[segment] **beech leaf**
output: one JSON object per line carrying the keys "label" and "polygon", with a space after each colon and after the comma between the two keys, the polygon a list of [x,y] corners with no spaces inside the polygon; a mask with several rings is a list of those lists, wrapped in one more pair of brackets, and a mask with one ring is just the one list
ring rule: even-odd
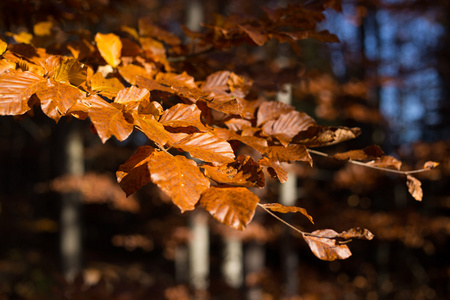
{"label": "beech leaf", "polygon": [[235,157],[234,151],[229,143],[225,140],[218,137],[211,132],[199,133],[194,133],[187,137],[175,142],[173,147],[180,148],[185,151],[189,152],[191,156],[200,159],[204,161],[210,162],[216,165],[220,164],[227,163],[234,161]]}
{"label": "beech leaf", "polygon": [[49,117],[58,122],[61,117],[65,115],[68,110],[79,100],[80,100],[86,97],[79,89],[67,84],[61,83],[56,81],[52,79],[48,79],[45,85],[41,84],[36,92],[37,97],[40,99],[42,111]]}
{"label": "beech leaf", "polygon": [[271,210],[275,212],[285,213],[294,212],[299,212],[309,219],[310,222],[314,224],[313,219],[307,212],[307,210],[303,208],[294,206],[287,206],[277,203],[268,203],[264,204],[261,204],[263,207]]}
{"label": "beech leaf", "polygon": [[355,138],[360,135],[361,131],[359,128],[333,127],[313,125],[313,126],[308,127],[306,131],[301,131],[292,139],[292,143],[305,145],[307,147],[317,147],[333,145],[339,143]]}
{"label": "beech leaf", "polygon": [[22,115],[31,109],[28,103],[31,97],[37,90],[39,85],[47,83],[43,77],[27,71],[25,72],[21,72],[13,70],[9,70],[0,76],[0,115]]}
{"label": "beech leaf", "polygon": [[118,170],[116,173],[117,180],[121,187],[124,191],[126,193],[127,197],[132,194],[151,181],[149,169],[148,164],[150,160],[151,155],[155,149],[150,146],[140,146],[137,150],[137,152],[130,157],[124,164],[120,165]]}
{"label": "beech leaf", "polygon": [[193,126],[202,131],[208,130],[201,121],[201,110],[194,104],[190,105],[184,104],[179,103],[164,111],[159,121],[161,123],[166,126],[177,127],[186,127]]}
{"label": "beech leaf", "polygon": [[104,78],[102,74],[100,72],[97,72],[90,78],[89,82],[92,89],[93,90],[111,99],[117,95],[119,91],[120,91],[125,88],[123,84],[116,78],[115,77],[111,78]]}
{"label": "beech leaf", "polygon": [[149,165],[150,174],[152,182],[159,186],[166,194],[170,196],[174,204],[178,206],[182,212],[189,210],[193,210],[200,197],[201,193],[209,188],[210,184],[209,180],[204,176],[198,168],[196,162],[180,155],[174,156],[161,151],[157,151],[152,154]]}
{"label": "beech leaf", "polygon": [[422,185],[420,181],[416,178],[410,175],[407,175],[407,184],[408,190],[411,195],[414,199],[418,201],[422,201],[423,193],[421,185]]}
{"label": "beech leaf", "polygon": [[123,141],[130,135],[133,130],[133,124],[128,121],[125,116],[122,109],[121,104],[112,104],[107,102],[96,95],[86,98],[90,105],[88,112],[90,118],[97,132],[103,143],[105,143],[113,134],[118,140]]}
{"label": "beech leaf", "polygon": [[282,102],[274,101],[266,101],[261,104],[261,105],[258,110],[257,117],[257,126],[260,126],[270,120],[274,120],[278,119],[280,115],[288,113],[295,110],[293,106],[286,104]]}
{"label": "beech leaf", "polygon": [[382,157],[366,163],[369,165],[371,165],[382,168],[386,168],[400,170],[402,164],[403,163],[394,157],[386,155]]}
{"label": "beech leaf", "polygon": [[86,71],[87,67],[76,59],[72,58],[65,58],[56,68],[53,77],[55,81],[72,84],[75,86],[80,86],[85,80],[86,82],[87,73]]}
{"label": "beech leaf", "polygon": [[375,145],[371,145],[361,150],[353,150],[341,153],[334,154],[333,157],[334,158],[338,160],[349,160],[368,161],[380,158],[380,157],[384,156],[384,153],[379,146]]}
{"label": "beech leaf", "polygon": [[244,230],[245,228],[252,219],[254,215],[257,204],[260,201],[258,197],[247,189],[242,187],[228,187],[224,188],[220,187],[211,187],[203,193],[200,200],[200,204],[218,221],[224,224],[239,230]]}
{"label": "beech leaf", "polygon": [[165,130],[164,126],[160,123],[150,116],[139,114],[134,113],[133,116],[135,125],[151,140],[155,142],[161,146],[164,146],[167,142],[171,140],[169,132]]}
{"label": "beech leaf", "polygon": [[272,146],[267,148],[267,154],[270,160],[275,161],[283,162],[287,162],[291,163],[295,161],[302,161],[307,162],[312,167],[313,161],[307,149],[304,145],[288,145],[287,147],[281,146]]}
{"label": "beech leaf", "polygon": [[333,261],[337,259],[345,259],[351,256],[351,252],[347,245],[338,243],[336,239],[335,239],[339,234],[333,230],[329,229],[323,230],[317,230],[309,234],[303,234],[303,237],[314,254],[317,257],[322,260],[329,261]]}
{"label": "beech leaf", "polygon": [[105,34],[97,33],[95,37],[95,42],[97,43],[97,47],[101,55],[106,62],[113,67],[117,67],[121,61],[121,57],[122,43],[119,37],[113,33]]}
{"label": "beech leaf", "polygon": [[268,168],[267,170],[271,176],[273,178],[277,177],[280,181],[282,183],[286,182],[288,178],[288,172],[283,169],[279,161],[273,161],[266,157],[264,157],[258,161],[259,164]]}
{"label": "beech leaf", "polygon": [[338,233],[338,237],[343,239],[346,240],[355,239],[372,240],[374,236],[370,231],[364,228],[356,227],[357,228],[352,228],[339,234]]}

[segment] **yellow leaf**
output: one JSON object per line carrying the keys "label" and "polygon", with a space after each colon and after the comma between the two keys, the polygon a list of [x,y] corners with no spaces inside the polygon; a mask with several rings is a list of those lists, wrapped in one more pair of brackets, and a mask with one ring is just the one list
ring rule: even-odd
{"label": "yellow leaf", "polygon": [[4,55],[3,54],[7,49],[7,43],[5,42],[1,39],[0,40],[0,55]]}
{"label": "yellow leaf", "polygon": [[51,35],[51,30],[53,26],[53,22],[49,21],[43,21],[45,22],[40,22],[34,25],[33,30],[35,35],[38,36],[42,36]]}
{"label": "yellow leaf", "polygon": [[121,61],[121,57],[122,43],[119,37],[113,33],[105,34],[97,33],[95,37],[95,42],[97,43],[97,47],[101,55],[109,65],[113,67],[117,67]]}

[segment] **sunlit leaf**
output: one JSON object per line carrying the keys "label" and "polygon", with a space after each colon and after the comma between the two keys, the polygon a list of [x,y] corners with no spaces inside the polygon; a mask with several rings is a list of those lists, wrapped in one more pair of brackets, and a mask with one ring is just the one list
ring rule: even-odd
{"label": "sunlit leaf", "polygon": [[8,70],[13,69],[13,71],[16,67],[16,63],[13,62],[6,59],[1,59],[0,62],[0,75],[2,75],[4,73]]}
{"label": "sunlit leaf", "polygon": [[23,72],[16,71],[11,69],[12,70],[7,71],[0,76],[0,115],[20,115],[30,110],[30,106],[28,104],[30,98],[37,90],[40,84],[45,84],[46,80],[42,77],[33,73],[27,71]]}
{"label": "sunlit leaf", "polygon": [[236,140],[241,142],[253,148],[262,154],[266,153],[268,145],[266,139],[256,137],[252,136],[242,136],[238,134],[233,131],[222,128],[214,128],[214,133],[219,137],[226,140]]}
{"label": "sunlit leaf", "polygon": [[300,207],[292,206],[287,206],[277,203],[268,203],[264,204],[260,204],[265,208],[269,209],[272,211],[278,212],[282,213],[299,212],[309,219],[310,222],[314,224],[313,219],[307,212],[306,209]]}
{"label": "sunlit leaf", "polygon": [[60,82],[73,84],[74,86],[78,86],[82,84],[86,79],[87,74],[86,73],[86,66],[78,61],[77,59],[69,58],[65,58],[56,68],[53,77],[54,80]]}
{"label": "sunlit leaf", "polygon": [[386,155],[382,157],[366,163],[369,165],[371,165],[382,168],[386,168],[400,170],[402,163],[402,162],[397,159],[396,158],[391,156]]}
{"label": "sunlit leaf", "polygon": [[149,74],[146,69],[140,66],[129,64],[131,65],[122,66],[118,66],[118,70],[121,76],[129,83],[133,85],[137,85],[136,80],[137,76],[142,75],[152,75],[151,73]]}
{"label": "sunlit leaf", "polygon": [[357,228],[352,228],[339,234],[338,233],[338,237],[343,239],[346,240],[355,239],[372,240],[374,236],[370,231],[364,228],[356,227]]}
{"label": "sunlit leaf", "polygon": [[97,43],[97,47],[101,55],[106,62],[113,67],[117,67],[121,61],[121,57],[122,43],[119,37],[113,33],[105,34],[97,33],[95,37],[95,42]]}
{"label": "sunlit leaf", "polygon": [[33,39],[33,35],[27,32],[23,31],[18,34],[13,34],[12,36],[17,43],[31,44]]}
{"label": "sunlit leaf", "polygon": [[184,127],[193,126],[202,131],[208,130],[201,121],[201,112],[199,108],[194,104],[190,105],[179,103],[164,111],[159,121],[161,123],[166,126],[177,127]]}
{"label": "sunlit leaf", "polygon": [[351,252],[347,245],[338,243],[335,238],[338,236],[338,233],[333,230],[329,229],[319,230],[315,231],[310,234],[304,234],[303,237],[314,254],[317,257],[322,260],[329,261],[333,261],[337,259],[345,259],[351,256]]}
{"label": "sunlit leaf", "polygon": [[146,115],[133,113],[134,123],[148,138],[163,147],[171,138],[169,134],[170,133],[165,130],[164,126],[153,118]]}
{"label": "sunlit leaf", "polygon": [[201,193],[209,188],[210,184],[209,180],[201,173],[194,161],[182,156],[173,156],[161,151],[153,153],[150,159],[149,168],[152,182],[158,185],[164,192],[170,196],[174,204],[178,206],[182,212],[189,210],[193,210],[200,197]]}
{"label": "sunlit leaf", "polygon": [[257,204],[260,201],[258,197],[247,189],[240,187],[229,187],[225,188],[215,187],[211,187],[203,193],[201,198],[200,203],[215,219],[224,224],[239,230],[244,230],[245,228],[252,219],[254,215]]}
{"label": "sunlit leaf", "polygon": [[143,186],[150,182],[150,175],[148,163],[149,163],[151,155],[155,149],[150,146],[142,146],[137,149],[137,152],[130,157],[124,164],[120,165],[118,170],[116,173],[117,180],[121,187],[128,196],[136,192]]}
{"label": "sunlit leaf", "polygon": [[127,111],[128,110],[132,110],[136,108],[140,105],[141,102],[146,101],[150,101],[150,94],[148,90],[146,89],[142,89],[135,86],[131,86],[130,88],[126,88],[119,91],[117,94],[116,98],[114,100],[115,103],[119,103],[124,105]]}
{"label": "sunlit leaf", "polygon": [[230,130],[235,131],[240,131],[245,128],[250,127],[251,127],[252,123],[248,120],[236,118],[235,118],[225,121],[225,123]]}
{"label": "sunlit leaf", "polygon": [[261,104],[261,105],[258,110],[257,117],[257,126],[259,126],[270,120],[274,120],[281,116],[280,115],[289,113],[290,112],[295,110],[296,109],[292,106],[281,102],[275,101],[266,101]]}
{"label": "sunlit leaf", "polygon": [[438,166],[439,164],[439,163],[432,161],[428,161],[424,163],[424,169],[432,169]]}
{"label": "sunlit leaf", "polygon": [[308,127],[306,131],[301,131],[292,139],[292,143],[302,144],[308,147],[317,147],[333,145],[339,143],[355,138],[360,135],[361,131],[359,128],[335,127],[313,125],[313,126]]}
{"label": "sunlit leaf", "polygon": [[410,175],[407,175],[407,184],[408,190],[411,195],[414,199],[418,201],[422,201],[423,193],[421,185],[422,185],[420,181],[416,178]]}
{"label": "sunlit leaf", "polygon": [[126,119],[120,104],[109,103],[95,95],[90,97],[86,100],[91,104],[88,113],[91,120],[94,125],[97,132],[103,143],[105,143],[113,134],[118,140],[123,141],[130,135],[133,130],[133,124]]}
{"label": "sunlit leaf", "polygon": [[4,55],[2,54],[6,51],[8,46],[6,42],[1,39],[0,40],[0,55]]}
{"label": "sunlit leaf", "polygon": [[233,150],[228,142],[218,137],[210,132],[200,132],[191,134],[189,137],[176,142],[172,147],[180,148],[185,151],[189,152],[192,157],[200,159],[204,161],[211,162],[214,164],[219,164],[228,163],[234,161],[235,157]]}
{"label": "sunlit leaf", "polygon": [[232,185],[242,186],[247,187],[265,187],[265,178],[263,173],[259,164],[254,161],[252,157],[243,155],[239,155],[236,159],[236,161],[225,165],[217,166],[203,165],[204,171],[206,176],[210,178],[219,183],[224,183]]}
{"label": "sunlit leaf", "polygon": [[79,89],[67,84],[61,83],[51,79],[47,80],[45,85],[43,84],[40,85],[36,92],[37,97],[40,99],[42,111],[49,117],[58,122],[61,117],[65,115],[68,110],[79,100],[80,100],[86,97]]}
{"label": "sunlit leaf", "polygon": [[92,77],[91,76],[89,82],[92,89],[93,90],[100,93],[105,96],[111,98],[115,97],[119,91],[125,88],[123,84],[116,78],[115,77],[111,78],[104,78],[102,74],[100,72],[96,72]]}
{"label": "sunlit leaf", "polygon": [[52,29],[54,25],[52,21],[45,21],[37,23],[33,27],[33,31],[36,36],[47,36],[51,35],[51,29]]}

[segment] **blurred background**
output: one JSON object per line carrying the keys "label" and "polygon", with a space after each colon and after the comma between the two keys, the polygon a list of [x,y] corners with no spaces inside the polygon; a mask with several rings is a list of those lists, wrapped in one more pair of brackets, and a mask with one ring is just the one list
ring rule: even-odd
{"label": "blurred background", "polygon": [[[444,0],[240,1],[146,0],[130,1],[108,0],[70,0],[66,1],[8,0],[0,2],[0,36],[10,39],[21,32],[33,32],[33,25],[42,21],[53,21],[54,42],[65,40],[70,31],[113,32],[123,25],[137,28],[137,19],[145,17],[188,42],[181,25],[201,31],[200,23],[213,23],[216,14],[263,16],[262,6],[273,7],[301,3],[313,8],[327,4],[326,20],[320,23],[318,30],[328,30],[338,36],[340,43],[326,43],[311,39],[299,41],[295,48],[272,41],[262,47],[244,45],[195,57],[182,68],[199,80],[212,72],[226,69],[252,78],[264,98],[275,99],[288,95],[295,107],[311,115],[322,125],[362,127],[362,135],[355,140],[319,150],[332,153],[379,144],[386,153],[402,160],[404,169],[418,169],[428,160],[440,162],[440,167],[416,176],[423,182],[424,200],[418,203],[408,194],[405,178],[316,156],[314,168],[299,164],[290,169],[293,203],[308,210],[315,220],[314,226],[300,216],[282,216],[305,231],[330,228],[339,232],[357,226],[369,229],[376,237],[371,241],[354,241],[349,245],[353,255],[345,261],[326,262],[316,259],[301,238],[265,213],[258,211],[253,221],[244,232],[235,232],[200,212],[181,213],[158,188],[149,184],[127,199],[115,179],[115,172],[146,140],[137,132],[121,143],[113,139],[104,144],[90,132],[88,122],[62,120],[57,124],[36,110],[32,118],[0,117],[0,299],[369,299],[450,299],[450,214],[449,174],[450,132],[450,3]],[[258,194],[264,202],[276,202],[283,188],[274,181]],[[44,47],[61,51],[56,43]],[[74,146],[80,155],[69,156]],[[194,253],[202,253],[203,259],[195,258]],[[83,166],[74,171],[73,163]],[[76,238],[67,241],[69,234]]]}

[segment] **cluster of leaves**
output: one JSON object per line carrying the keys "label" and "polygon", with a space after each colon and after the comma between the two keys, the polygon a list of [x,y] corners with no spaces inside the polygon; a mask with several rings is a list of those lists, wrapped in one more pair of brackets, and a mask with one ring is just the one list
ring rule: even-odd
{"label": "cluster of leaves", "polygon": [[[180,55],[186,49],[178,38],[145,20],[140,20],[138,28],[122,27],[120,33],[96,34],[94,38],[85,33],[76,33],[78,38],[58,46],[70,55],[53,54],[38,45],[51,41],[54,24],[50,22],[37,23],[33,34],[28,33],[10,34],[16,43],[0,42],[0,115],[25,115],[37,106],[50,118],[57,122],[63,117],[90,119],[92,130],[104,143],[113,136],[120,141],[126,140],[136,128],[149,138],[149,144],[142,146],[117,170],[117,180],[127,196],[132,194],[151,181],[167,194],[182,212],[201,206],[220,222],[242,231],[252,219],[258,206],[280,220],[274,213],[300,212],[312,222],[312,218],[304,208],[271,203],[261,204],[259,198],[248,188],[264,188],[266,172],[281,182],[286,182],[288,174],[283,165],[299,161],[313,166],[312,154],[327,155],[310,148],[327,146],[355,138],[360,134],[359,128],[321,126],[309,115],[281,102],[265,101],[252,92],[252,80],[226,70],[216,72],[199,81],[182,70],[175,70],[168,59],[168,53]],[[266,10],[267,17],[263,21],[247,20],[242,23],[232,17],[222,20],[221,25],[207,26],[207,33],[188,35],[220,49],[235,45],[235,41],[250,40],[260,46],[271,38],[290,42],[310,36],[331,37],[327,32],[314,34],[312,25],[321,20],[321,13],[309,14],[302,8],[289,7],[288,9]],[[352,254],[345,243],[353,238],[372,239],[373,235],[366,229],[354,228],[341,233],[327,229],[306,233],[292,227],[302,235],[315,255],[324,260],[344,259]],[[395,171],[407,175],[409,192],[419,201],[422,197],[420,182],[407,172],[399,171],[401,162],[385,155],[376,145],[365,149],[336,154],[333,158],[367,166]],[[237,155],[241,143],[255,149],[256,156]],[[279,31],[288,25],[298,31]],[[429,162],[424,168],[435,167],[435,163]]]}

